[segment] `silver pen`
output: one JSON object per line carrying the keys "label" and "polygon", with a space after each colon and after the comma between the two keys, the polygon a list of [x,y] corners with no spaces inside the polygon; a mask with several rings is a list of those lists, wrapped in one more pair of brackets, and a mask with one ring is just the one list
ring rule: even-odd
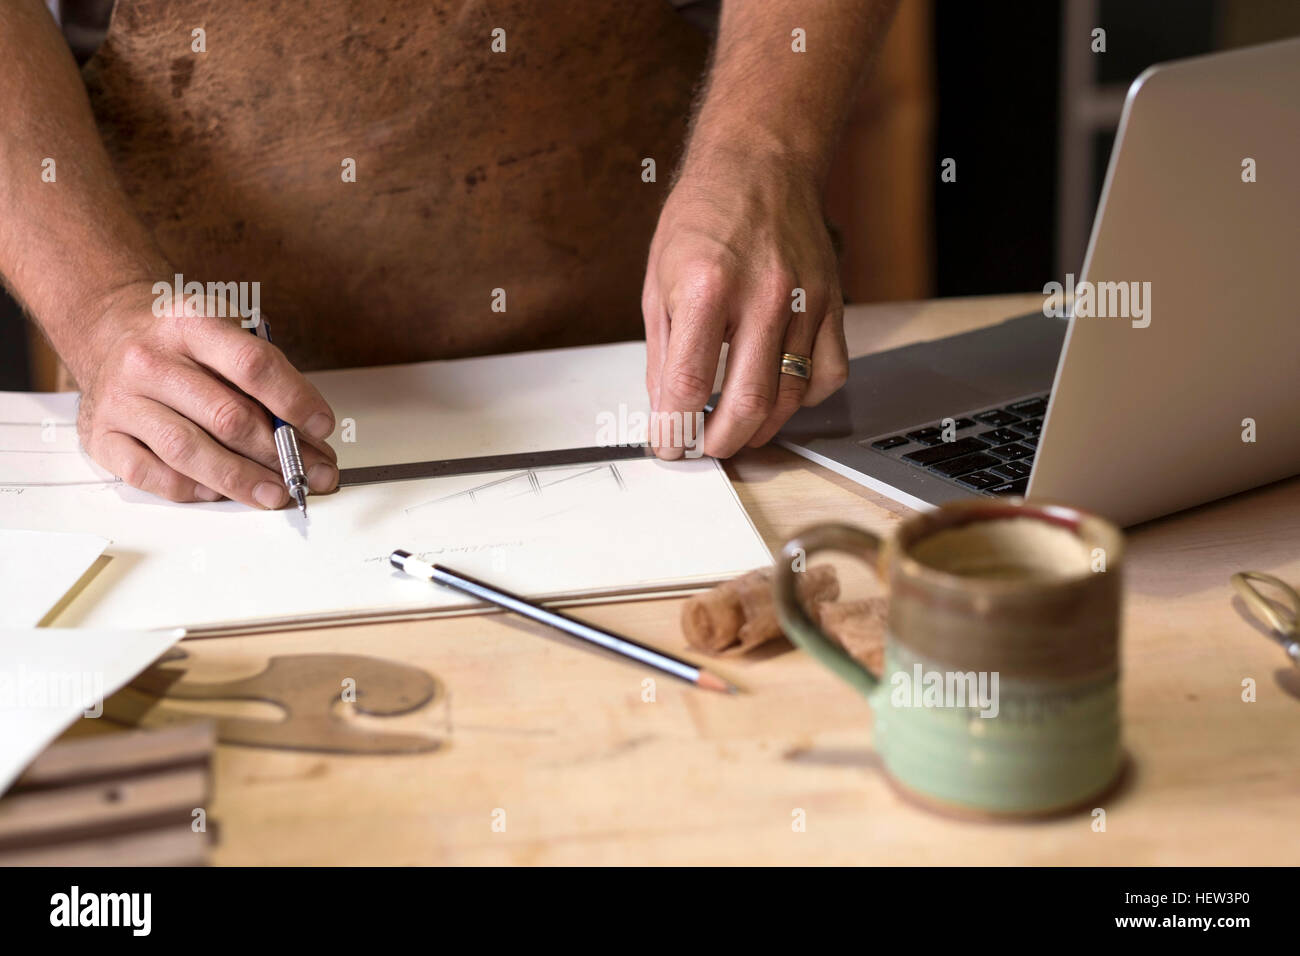
{"label": "silver pen", "polygon": [[[284,421],[268,410],[273,431],[273,436],[285,485],[297,503],[302,516],[306,518],[306,499],[308,488],[296,432],[292,425]],[[272,342],[268,323],[259,315],[253,330],[254,334],[268,343]]]}

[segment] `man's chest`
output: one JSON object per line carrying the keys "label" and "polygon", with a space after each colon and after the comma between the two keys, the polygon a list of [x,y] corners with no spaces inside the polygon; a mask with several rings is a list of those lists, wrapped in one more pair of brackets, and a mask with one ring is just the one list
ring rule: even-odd
{"label": "man's chest", "polygon": [[[616,301],[635,317],[636,283],[664,186],[642,179],[642,159],[656,158],[665,184],[684,131],[691,90],[703,63],[704,39],[660,0],[387,0],[383,2],[269,2],[258,0],[118,0],[109,38],[84,70],[97,120],[128,193],[172,260],[225,282],[260,279],[267,314],[279,316],[277,339],[310,366],[403,360],[549,344],[535,336],[549,329],[569,341],[609,333],[601,324]],[[484,313],[497,288],[504,289],[514,311],[469,328],[462,317]]]}

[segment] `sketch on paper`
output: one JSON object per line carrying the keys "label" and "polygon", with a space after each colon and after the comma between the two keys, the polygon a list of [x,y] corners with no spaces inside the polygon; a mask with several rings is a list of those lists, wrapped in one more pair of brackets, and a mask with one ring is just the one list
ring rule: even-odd
{"label": "sketch on paper", "polygon": [[[711,459],[665,462],[653,458],[359,485],[313,499],[310,540],[286,526],[286,516],[229,502],[176,504],[129,488],[82,454],[76,437],[76,395],[0,392],[0,528],[90,534],[110,542],[94,573],[58,611],[58,626],[127,628],[236,626],[254,629],[285,622],[376,620],[462,608],[463,597],[398,574],[385,560],[395,547],[444,558],[466,574],[488,578],[501,587],[546,600],[665,591],[714,583],[769,563],[770,553],[746,516],[720,465]],[[400,367],[320,373],[323,395],[363,424],[365,443],[338,447],[342,466],[501,454],[513,450],[582,447],[593,408],[613,407],[644,364],[644,349],[619,346]],[[402,377],[404,388],[392,389],[392,376]]]}
{"label": "sketch on paper", "polygon": [[[548,498],[546,510],[550,513],[558,513],[551,506],[560,504],[559,497],[573,504],[590,490],[623,492],[628,488],[616,462],[608,464],[535,468],[491,478],[476,484],[403,509],[407,515],[427,514],[429,509],[454,504],[463,504],[466,500],[472,504],[500,503],[525,498]],[[576,490],[580,495],[569,495]],[[557,491],[564,493],[557,497]]]}

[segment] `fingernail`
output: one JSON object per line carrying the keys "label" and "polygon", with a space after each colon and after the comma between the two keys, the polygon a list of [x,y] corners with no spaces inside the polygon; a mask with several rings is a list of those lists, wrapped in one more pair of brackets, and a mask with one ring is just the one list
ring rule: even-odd
{"label": "fingernail", "polygon": [[220,493],[202,485],[196,485],[195,496],[201,500],[209,502],[215,502],[219,500],[223,497]]}
{"label": "fingernail", "polygon": [[286,492],[282,486],[269,482],[261,482],[255,488],[253,493],[254,499],[266,509],[276,509],[284,503]]}
{"label": "fingernail", "polygon": [[321,462],[316,464],[309,469],[307,476],[309,486],[312,491],[319,492],[327,492],[333,489],[337,480],[337,469],[330,464]]}
{"label": "fingernail", "polygon": [[327,438],[333,430],[334,426],[332,418],[325,413],[315,413],[308,421],[305,426],[307,434],[311,437],[319,440]]}

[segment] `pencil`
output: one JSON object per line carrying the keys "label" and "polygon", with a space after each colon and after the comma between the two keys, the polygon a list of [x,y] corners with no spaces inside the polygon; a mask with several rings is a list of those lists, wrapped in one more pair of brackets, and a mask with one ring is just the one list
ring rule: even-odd
{"label": "pencil", "polygon": [[396,550],[390,556],[390,563],[403,572],[417,578],[422,578],[472,596],[540,623],[554,627],[573,637],[601,647],[708,690],[733,694],[738,692],[738,688],[719,677],[688,662],[653,649],[642,644],[534,603],[527,599],[441,565],[426,562],[412,556],[411,552]]}
{"label": "pencil", "polygon": [[[299,507],[302,517],[306,518],[306,499],[308,488],[297,435],[293,427],[268,410],[275,445],[280,464],[283,479],[287,489]],[[252,330],[255,335],[271,344],[269,323],[259,315],[257,324]]]}

